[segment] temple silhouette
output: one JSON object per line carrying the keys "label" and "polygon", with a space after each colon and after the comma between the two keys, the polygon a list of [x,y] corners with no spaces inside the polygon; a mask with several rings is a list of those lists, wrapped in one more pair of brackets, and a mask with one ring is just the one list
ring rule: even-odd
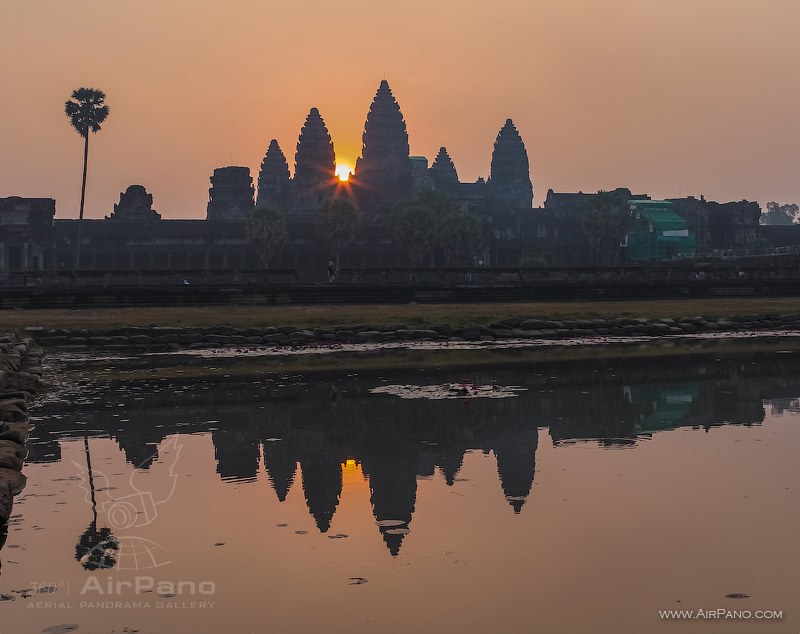
{"label": "temple silhouette", "polygon": [[[541,207],[534,207],[529,153],[518,130],[510,117],[500,126],[493,146],[485,148],[490,168],[488,177],[462,183],[454,159],[443,145],[430,165],[427,157],[410,155],[409,132],[400,106],[387,81],[381,81],[365,118],[361,152],[350,181],[343,183],[336,176],[335,147],[321,111],[311,108],[299,133],[295,149],[292,175],[288,158],[275,138],[269,141],[255,179],[248,166],[224,166],[213,169],[204,220],[173,219],[153,208],[153,196],[142,184],[130,185],[103,220],[84,220],[81,226],[82,246],[79,269],[111,271],[233,271],[264,269],[260,253],[247,231],[247,216],[257,205],[271,207],[283,214],[289,240],[269,266],[303,272],[323,271],[332,254],[315,229],[321,204],[335,196],[345,196],[358,207],[361,220],[356,240],[342,252],[341,266],[357,269],[401,268],[410,266],[407,254],[394,242],[390,212],[396,203],[430,190],[446,194],[459,209],[477,216],[487,239],[475,259],[491,266],[573,266],[598,265],[597,256],[582,224],[596,193],[547,191]],[[0,270],[73,271],[79,221],[55,218],[56,201],[48,198],[10,197],[0,200]],[[791,230],[778,234],[758,225],[761,209],[755,201],[719,203],[691,196],[652,202],[671,209],[700,254],[738,247],[766,234],[775,246],[797,242]],[[613,191],[618,199],[649,202],[650,196],[622,187]],[[433,255],[432,266],[446,266],[443,254]],[[644,231],[643,238],[649,237],[653,230]]]}
{"label": "temple silhouette", "polygon": [[[300,132],[296,148],[294,178],[290,177],[286,157],[275,138],[270,141],[259,172],[256,203],[277,209],[291,217],[315,212],[321,203],[335,194],[338,189],[347,187],[367,215],[374,218],[386,214],[394,203],[426,190],[440,190],[447,193],[463,207],[484,212],[528,208],[532,207],[533,193],[527,149],[512,120],[508,119],[498,133],[491,157],[491,174],[488,180],[480,179],[472,184],[459,182],[456,168],[445,147],[441,148],[430,168],[426,157],[410,156],[409,136],[402,111],[387,81],[382,80],[370,107],[364,126],[362,151],[348,185],[341,184],[335,174],[335,151],[331,136],[318,109],[312,108]],[[237,187],[242,199],[247,198],[252,183],[238,180],[241,168],[230,167],[229,187]],[[240,207],[233,203],[228,214],[222,215],[209,204],[208,220],[234,220],[240,218]]]}

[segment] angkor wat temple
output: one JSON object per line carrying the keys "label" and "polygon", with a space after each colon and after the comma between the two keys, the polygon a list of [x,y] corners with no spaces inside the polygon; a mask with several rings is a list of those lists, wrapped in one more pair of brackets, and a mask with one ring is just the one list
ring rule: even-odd
{"label": "angkor wat temple", "polygon": [[[276,140],[269,142],[255,185],[249,167],[228,166],[213,170],[206,220],[165,219],[152,208],[153,196],[141,185],[131,185],[104,220],[83,220],[80,268],[84,270],[229,270],[258,269],[264,266],[246,231],[247,214],[258,205],[273,207],[285,216],[289,239],[279,256],[272,260],[272,267],[323,270],[331,254],[314,229],[320,205],[333,196],[348,196],[358,208],[362,219],[357,239],[342,255],[342,266],[356,268],[393,268],[407,266],[408,260],[393,242],[389,218],[393,204],[426,190],[443,191],[461,208],[479,216],[489,237],[484,251],[474,256],[490,266],[556,265],[563,266],[598,264],[581,222],[595,194],[547,192],[543,207],[532,208],[533,193],[527,149],[511,118],[499,129],[492,152],[489,178],[461,183],[455,163],[443,146],[430,166],[426,157],[411,156],[406,122],[387,81],[381,82],[365,121],[362,150],[351,179],[341,183],[335,173],[335,147],[320,111],[312,107],[298,137],[292,177],[287,159]],[[0,199],[0,270],[73,270],[79,221],[54,218],[55,200],[12,197]],[[743,245],[757,236],[760,209],[757,203],[745,201],[722,204],[690,197],[671,200],[695,237],[699,254]],[[617,193],[630,199],[650,199],[621,188]]]}
{"label": "angkor wat temple", "polygon": [[[445,147],[441,148],[431,167],[425,157],[411,156],[405,120],[388,83],[383,80],[370,107],[365,124],[361,157],[357,160],[354,173],[346,185],[339,182],[335,174],[336,163],[334,146],[323,118],[317,108],[312,108],[300,133],[296,148],[294,178],[290,177],[287,159],[275,138],[270,143],[259,172],[256,204],[278,209],[290,218],[316,212],[321,202],[339,192],[353,197],[366,218],[372,220],[385,216],[393,204],[423,190],[434,189],[445,191],[461,204],[477,211],[528,209],[532,207],[533,191],[526,148],[511,119],[507,120],[497,136],[491,160],[491,175],[488,181],[481,179],[474,183],[460,183],[454,164]],[[232,208],[224,218],[209,209],[208,219],[239,219],[239,208]],[[249,184],[243,184],[241,191],[245,194]]]}

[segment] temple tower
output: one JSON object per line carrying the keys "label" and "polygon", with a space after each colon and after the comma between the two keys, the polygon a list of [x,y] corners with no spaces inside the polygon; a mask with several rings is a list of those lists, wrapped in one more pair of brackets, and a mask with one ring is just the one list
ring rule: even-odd
{"label": "temple tower", "polygon": [[207,208],[207,220],[245,220],[248,212],[254,208],[254,189],[252,177],[248,167],[229,166],[215,169],[210,179],[212,186],[209,191],[209,200]]}
{"label": "temple tower", "polygon": [[448,191],[458,186],[459,182],[458,175],[454,164],[445,147],[441,147],[430,169],[430,173],[435,185],[436,189]]}
{"label": "temple tower", "polygon": [[516,425],[502,432],[493,443],[493,447],[497,462],[497,467],[501,485],[504,495],[516,514],[520,512],[530,493],[535,478],[535,456],[538,445],[538,429],[525,429]]}
{"label": "temple tower", "polygon": [[332,190],[335,184],[335,155],[333,143],[328,130],[317,108],[312,108],[300,133],[296,149],[295,162],[294,188],[297,195],[297,203],[302,206],[315,205],[322,201]]}
{"label": "temple tower", "polygon": [[400,199],[410,196],[413,190],[412,173],[408,136],[404,119],[399,105],[394,97],[387,81],[382,80],[368,113],[362,138],[362,156],[357,160],[354,175],[354,181],[358,186],[362,197],[374,203],[390,204]]}
{"label": "temple tower", "polygon": [[512,120],[508,118],[496,138],[491,163],[491,174],[489,182],[490,192],[494,204],[499,207],[522,208],[532,208],[533,189],[530,177],[530,171],[528,155],[523,141]]}
{"label": "temple tower", "polygon": [[276,140],[272,138],[261,165],[258,180],[257,206],[265,206],[281,210],[286,206],[290,185],[290,176],[288,164],[284,154]]}
{"label": "temple tower", "polygon": [[161,219],[161,215],[152,209],[153,201],[153,195],[147,192],[144,186],[140,185],[130,185],[124,193],[120,193],[120,202],[114,205],[112,213],[106,218],[114,220],[125,220],[138,221],[157,220]]}

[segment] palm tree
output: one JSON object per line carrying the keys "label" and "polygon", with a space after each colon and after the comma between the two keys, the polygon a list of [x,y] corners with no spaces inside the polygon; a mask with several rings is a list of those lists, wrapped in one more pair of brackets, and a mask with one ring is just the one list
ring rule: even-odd
{"label": "palm tree", "polygon": [[88,158],[89,132],[97,133],[101,128],[101,124],[107,119],[109,112],[109,108],[105,103],[105,93],[97,89],[81,87],[73,92],[70,99],[65,102],[65,113],[70,119],[71,124],[78,134],[84,138],[84,153],[83,172],[79,218],[75,259],[73,269],[78,270],[80,262],[81,233],[84,210]]}

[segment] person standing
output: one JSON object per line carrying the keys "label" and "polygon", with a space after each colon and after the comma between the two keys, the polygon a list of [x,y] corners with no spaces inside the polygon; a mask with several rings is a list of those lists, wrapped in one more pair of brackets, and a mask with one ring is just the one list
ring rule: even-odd
{"label": "person standing", "polygon": [[331,260],[329,260],[327,267],[328,274],[329,278],[329,283],[333,283],[335,280],[336,268],[334,262]]}

